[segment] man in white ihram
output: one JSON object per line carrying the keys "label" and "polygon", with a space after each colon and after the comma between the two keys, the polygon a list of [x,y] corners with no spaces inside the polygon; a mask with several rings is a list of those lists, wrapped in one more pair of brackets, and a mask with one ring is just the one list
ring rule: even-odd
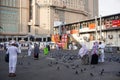
{"label": "man in white ihram", "polygon": [[99,62],[104,62],[105,55],[104,52],[105,45],[101,42],[99,42],[99,49],[100,51]]}
{"label": "man in white ihram", "polygon": [[16,46],[14,41],[13,41],[9,44],[11,45],[8,49],[6,53],[9,54],[9,77],[15,77],[17,75],[15,73],[16,69],[17,59],[17,55],[19,52],[18,48]]}
{"label": "man in white ihram", "polygon": [[32,43],[29,43],[28,48],[28,56],[31,56],[32,50]]}

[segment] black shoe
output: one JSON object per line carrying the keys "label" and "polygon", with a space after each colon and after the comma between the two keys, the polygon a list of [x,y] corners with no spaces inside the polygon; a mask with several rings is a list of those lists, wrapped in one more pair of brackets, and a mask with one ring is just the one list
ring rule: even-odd
{"label": "black shoe", "polygon": [[12,73],[8,73],[10,74],[7,76],[11,77],[12,75]]}
{"label": "black shoe", "polygon": [[16,77],[16,74],[14,73],[9,73],[9,75],[7,76],[12,77]]}

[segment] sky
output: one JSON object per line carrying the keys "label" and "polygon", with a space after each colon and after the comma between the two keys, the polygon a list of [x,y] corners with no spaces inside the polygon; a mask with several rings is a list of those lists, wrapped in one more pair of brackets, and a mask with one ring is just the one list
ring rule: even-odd
{"label": "sky", "polygon": [[118,13],[120,13],[120,0],[99,0],[99,15],[104,16],[110,15]]}

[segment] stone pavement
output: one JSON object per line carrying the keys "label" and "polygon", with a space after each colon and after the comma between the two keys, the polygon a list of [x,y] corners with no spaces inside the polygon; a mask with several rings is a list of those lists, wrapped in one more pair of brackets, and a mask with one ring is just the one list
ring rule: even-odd
{"label": "stone pavement", "polygon": [[113,54],[107,53],[106,52],[106,56],[105,63],[100,63],[97,65],[82,65],[80,60],[77,55],[78,51],[78,50],[73,51],[65,50],[58,50],[60,51],[54,50],[50,51],[49,55],[43,55],[43,54],[42,50],[39,56],[39,60],[34,60],[32,54],[29,58],[27,55],[27,51],[25,50],[24,49],[20,55],[18,55],[18,60],[16,74],[17,76],[13,78],[9,77],[8,76],[8,63],[5,62],[4,59],[5,52],[4,51],[0,51],[0,80],[120,80],[120,54],[117,53],[112,55]]}

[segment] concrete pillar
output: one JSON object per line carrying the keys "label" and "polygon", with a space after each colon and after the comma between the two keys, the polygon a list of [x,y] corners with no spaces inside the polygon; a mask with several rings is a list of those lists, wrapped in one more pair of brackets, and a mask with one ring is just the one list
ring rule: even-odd
{"label": "concrete pillar", "polygon": [[7,42],[9,41],[8,38],[8,36],[6,36]]}
{"label": "concrete pillar", "polygon": [[48,41],[48,37],[46,37],[46,43]]}
{"label": "concrete pillar", "polygon": [[41,37],[41,42],[43,42],[43,37]]}
{"label": "concrete pillar", "polygon": [[30,37],[28,37],[28,43],[30,41]]}
{"label": "concrete pillar", "polygon": [[18,36],[16,36],[16,41],[18,41]]}

